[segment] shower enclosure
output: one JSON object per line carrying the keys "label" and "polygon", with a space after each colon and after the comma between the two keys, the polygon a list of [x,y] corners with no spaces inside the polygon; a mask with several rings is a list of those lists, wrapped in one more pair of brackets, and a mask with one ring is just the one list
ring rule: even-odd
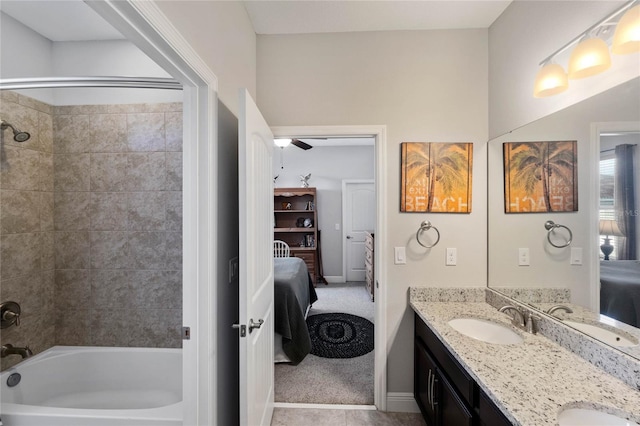
{"label": "shower enclosure", "polygon": [[[170,79],[131,79],[93,78],[0,81],[1,146],[0,153],[0,302],[15,301],[21,305],[20,325],[2,329],[2,345],[9,343],[17,347],[29,346],[35,355],[53,346],[96,346],[180,348],[182,319],[182,102],[58,106],[44,103],[14,90],[47,87],[122,87],[180,89],[181,85]],[[18,355],[1,358],[2,371],[22,361]]]}

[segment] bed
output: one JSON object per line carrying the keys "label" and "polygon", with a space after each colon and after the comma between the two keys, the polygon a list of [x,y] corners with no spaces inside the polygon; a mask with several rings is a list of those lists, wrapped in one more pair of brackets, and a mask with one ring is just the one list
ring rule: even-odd
{"label": "bed", "polygon": [[289,362],[293,364],[297,364],[304,359],[311,349],[311,343],[305,319],[311,305],[318,299],[306,265],[302,259],[295,257],[284,257],[282,258],[274,258],[274,295],[275,327],[274,356],[275,362]]}
{"label": "bed", "polygon": [[640,327],[640,261],[636,260],[629,260],[607,261],[603,260],[600,264],[600,280],[601,284],[600,295],[600,305],[601,313],[608,316],[633,326]]}

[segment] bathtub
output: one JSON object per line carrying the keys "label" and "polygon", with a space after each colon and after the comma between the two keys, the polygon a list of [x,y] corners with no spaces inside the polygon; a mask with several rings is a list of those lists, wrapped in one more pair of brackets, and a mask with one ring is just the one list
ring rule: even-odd
{"label": "bathtub", "polygon": [[[4,426],[177,426],[182,424],[182,349],[83,347],[56,346],[36,355],[5,371],[0,374],[0,417]],[[15,387],[9,387],[7,381],[12,373],[19,373],[22,379]]]}

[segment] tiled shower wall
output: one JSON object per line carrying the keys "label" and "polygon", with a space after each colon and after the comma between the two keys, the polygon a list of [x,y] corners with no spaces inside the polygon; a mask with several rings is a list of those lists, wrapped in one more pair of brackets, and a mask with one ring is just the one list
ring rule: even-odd
{"label": "tiled shower wall", "polygon": [[[15,301],[21,305],[22,311],[20,327],[13,326],[0,331],[1,344],[11,343],[15,346],[29,346],[36,351],[41,351],[55,345],[55,326],[56,310],[54,294],[54,227],[53,140],[52,107],[16,93],[2,91],[0,95],[0,118],[31,134],[31,139],[22,143],[14,142],[11,130],[2,131],[0,146],[0,302]],[[0,359],[2,371],[20,361],[20,356],[13,355]]]}
{"label": "tiled shower wall", "polygon": [[[53,107],[49,122],[53,135],[53,155],[44,153],[40,162],[51,166],[42,168],[39,175],[49,170],[50,177],[38,179],[48,192],[40,196],[41,211],[49,209],[51,218],[39,237],[43,243],[38,245],[52,256],[41,255],[40,269],[49,266],[49,291],[53,301],[34,301],[33,305],[51,306],[46,321],[57,345],[181,347],[180,330],[182,319],[182,103]],[[13,249],[3,242],[3,255]],[[36,341],[26,342],[38,351]],[[25,170],[22,179],[32,179]],[[43,342],[42,348],[51,346],[52,342]],[[19,329],[12,327],[11,333],[20,333]],[[17,300],[22,305],[26,312],[25,301]]]}

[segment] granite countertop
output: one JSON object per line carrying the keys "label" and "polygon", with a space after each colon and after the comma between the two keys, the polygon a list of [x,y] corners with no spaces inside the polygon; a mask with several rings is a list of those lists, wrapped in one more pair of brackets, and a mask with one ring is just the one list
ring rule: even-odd
{"label": "granite countertop", "polygon": [[[445,345],[485,392],[514,424],[524,426],[557,425],[557,414],[564,408],[594,408],[623,417],[630,413],[630,420],[640,423],[640,392],[601,370],[582,358],[539,334],[533,335],[517,329],[511,325],[510,318],[484,302],[436,302],[418,301],[411,299],[410,304],[413,309],[432,329]],[[509,326],[523,337],[524,341],[520,344],[508,345],[491,344],[465,336],[448,325],[449,320],[463,317],[481,318]]]}

